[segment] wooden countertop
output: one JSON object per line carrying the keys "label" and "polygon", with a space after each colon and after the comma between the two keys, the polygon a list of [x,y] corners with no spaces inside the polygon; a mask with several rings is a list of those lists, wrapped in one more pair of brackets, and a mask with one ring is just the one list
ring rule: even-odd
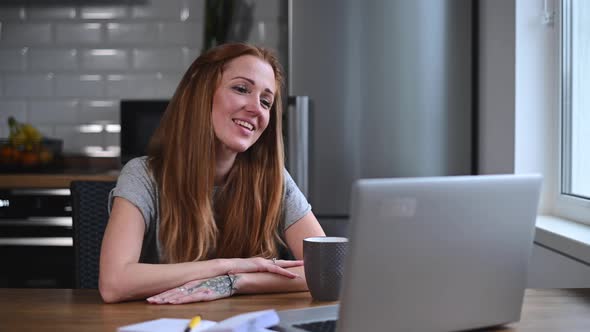
{"label": "wooden countertop", "polygon": [[116,181],[119,173],[117,169],[112,171],[104,171],[96,173],[71,173],[39,174],[0,174],[0,188],[10,189],[21,188],[70,188],[70,181],[79,180],[110,181]]}

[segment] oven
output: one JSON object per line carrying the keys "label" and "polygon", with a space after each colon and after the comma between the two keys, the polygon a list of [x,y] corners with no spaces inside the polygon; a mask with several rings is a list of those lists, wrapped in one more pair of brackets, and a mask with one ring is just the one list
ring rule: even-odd
{"label": "oven", "polygon": [[0,189],[0,257],[2,261],[0,271],[0,287],[39,288],[74,288],[74,255],[72,235],[72,207],[69,189]]}

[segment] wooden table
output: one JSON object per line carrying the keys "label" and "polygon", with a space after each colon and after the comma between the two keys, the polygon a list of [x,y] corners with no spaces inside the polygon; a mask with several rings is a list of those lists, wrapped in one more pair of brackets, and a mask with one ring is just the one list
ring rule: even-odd
{"label": "wooden table", "polygon": [[[198,313],[206,319],[218,321],[240,313],[273,308],[279,310],[308,307],[326,304],[312,301],[308,292],[267,295],[239,296],[206,303],[197,303],[181,305],[153,305],[140,301],[117,304],[103,304],[98,292],[94,290],[48,289],[0,289],[0,331],[116,331],[117,327],[142,321],[166,317],[171,318],[189,318]],[[547,332],[590,331],[590,288],[581,290],[527,290],[524,303],[521,321],[492,331],[524,331]]]}

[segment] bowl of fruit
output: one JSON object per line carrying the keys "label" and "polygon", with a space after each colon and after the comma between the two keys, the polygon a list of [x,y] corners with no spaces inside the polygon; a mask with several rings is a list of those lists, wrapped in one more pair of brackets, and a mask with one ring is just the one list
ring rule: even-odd
{"label": "bowl of fruit", "polygon": [[38,172],[54,170],[60,166],[63,141],[45,137],[31,124],[19,122],[12,117],[9,117],[8,122],[9,130],[9,134],[8,138],[0,138],[0,172]]}

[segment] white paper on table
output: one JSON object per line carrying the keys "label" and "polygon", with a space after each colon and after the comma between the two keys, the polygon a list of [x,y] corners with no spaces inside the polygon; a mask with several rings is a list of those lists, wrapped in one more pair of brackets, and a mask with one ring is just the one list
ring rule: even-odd
{"label": "white paper on table", "polygon": [[271,309],[270,310],[266,310],[246,313],[234,316],[219,322],[211,327],[205,330],[205,332],[259,332],[268,331],[266,328],[279,324],[279,318],[275,310]]}
{"label": "white paper on table", "polygon": [[[191,319],[163,318],[160,319],[152,320],[130,325],[119,327],[117,331],[120,332],[163,332],[174,331],[183,332],[187,326]],[[212,321],[205,320],[201,320],[199,324],[190,331],[195,332],[203,331],[217,324],[216,322]]]}

